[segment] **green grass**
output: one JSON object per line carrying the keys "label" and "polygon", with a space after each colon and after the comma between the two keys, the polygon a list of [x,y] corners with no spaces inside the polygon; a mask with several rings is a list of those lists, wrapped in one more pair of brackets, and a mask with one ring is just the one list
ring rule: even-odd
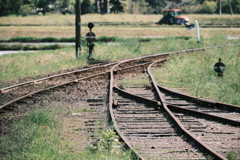
{"label": "green grass", "polygon": [[[88,50],[85,44],[83,44],[80,58],[76,60],[75,53],[75,48],[74,46],[58,50],[39,51],[32,53],[24,53],[12,54],[4,55],[0,56],[0,81],[12,80],[25,77],[34,77],[38,76],[42,74],[79,67],[87,65],[88,61]],[[148,42],[141,42],[136,38],[130,39],[126,39],[119,43],[102,43],[104,42],[95,43],[93,58],[97,60],[110,61],[118,61],[126,59],[148,55],[152,55],[166,52],[173,51],[182,50],[192,48],[197,48],[207,46],[218,45],[232,43],[239,43],[240,40],[232,40],[230,41],[222,37],[216,37],[210,38],[202,38],[200,43],[196,43],[196,38],[185,39],[185,37],[181,38],[177,37],[170,37],[162,39],[153,39]]]}
{"label": "green grass", "polygon": [[20,44],[6,45],[0,44],[0,49],[1,51],[5,51],[5,50],[7,51],[12,50],[10,51],[15,50],[25,50],[23,51],[30,50],[52,50],[66,48],[70,46],[66,45],[55,44],[51,45],[39,45],[27,44],[29,45]]}
{"label": "green grass", "polygon": [[[28,159],[41,160],[43,159],[64,160],[68,159],[69,160],[79,159],[84,160],[92,160],[97,159],[104,160],[108,158],[119,159],[130,159],[131,151],[129,151],[116,147],[115,140],[119,137],[111,130],[104,130],[100,132],[98,138],[102,145],[97,148],[86,148],[82,150],[73,152],[70,150],[74,146],[69,142],[63,142],[63,138],[61,134],[61,124],[63,116],[62,111],[64,109],[53,109],[49,108],[47,109],[38,109],[32,110],[25,116],[21,118],[16,118],[13,120],[12,131],[5,135],[0,137],[1,144],[0,149],[2,155],[1,159],[6,160],[11,160],[15,159],[22,160]],[[119,144],[120,148],[122,146]]]}
{"label": "green grass", "polygon": [[120,86],[130,88],[130,87],[145,88],[147,86],[151,86],[150,82],[149,82],[148,78],[147,78],[144,76],[136,76],[134,77],[127,77],[122,80],[118,83]]}
{"label": "green grass", "polygon": [[230,151],[227,155],[226,159],[227,158],[229,160],[239,160],[238,157],[237,153],[233,152],[235,151]]}
{"label": "green grass", "polygon": [[7,40],[3,39],[0,39],[0,42],[23,42],[21,43],[28,42],[75,42],[75,37],[68,38],[64,38],[48,37],[43,38],[31,37],[14,37]]}
{"label": "green grass", "polygon": [[[219,101],[226,103],[240,106],[240,54],[239,56],[240,46],[233,46],[231,47],[226,47],[224,48],[207,50],[203,53],[186,54],[182,54],[178,56],[174,55],[172,57],[173,59],[169,60],[166,64],[162,69],[155,69],[152,71],[158,83],[167,87],[172,87],[174,88],[179,87],[183,87],[187,88],[191,95],[195,96]],[[223,78],[218,77],[216,72],[213,69],[214,64],[218,61],[219,57],[226,66]]]}
{"label": "green grass", "polygon": [[41,159],[41,157],[50,158],[52,157],[55,158],[59,156],[59,153],[55,150],[58,146],[58,140],[59,130],[59,125],[56,120],[45,111],[33,111],[27,116],[22,119],[15,119],[13,125],[12,131],[7,135],[1,137],[1,148],[0,150],[4,152],[4,159]]}
{"label": "green grass", "polygon": [[[75,37],[70,38],[66,38],[48,37],[43,38],[31,37],[12,37],[14,38],[6,39],[0,39],[0,42],[3,43],[17,42],[26,43],[35,43],[40,42],[38,43],[49,42],[75,42]],[[122,42],[126,41],[126,38],[123,38],[115,36],[111,37],[105,36],[100,36],[102,37],[98,37],[94,42]],[[159,38],[130,38],[133,39],[137,40],[140,42],[148,42],[152,40],[163,40],[171,38],[174,39],[179,39],[188,40],[192,38],[193,37],[187,36],[175,36],[177,37]],[[85,43],[86,43],[85,37],[81,37],[82,42]]]}
{"label": "green grass", "polygon": [[80,67],[86,65],[87,65],[87,58],[84,54],[78,59],[75,58],[75,50],[72,46],[72,48],[67,48],[59,50],[38,51],[30,53],[11,54],[7,55],[0,56],[0,64],[1,68],[0,75],[0,79],[1,81],[21,78],[23,77],[36,76],[46,73],[54,72],[67,69]]}

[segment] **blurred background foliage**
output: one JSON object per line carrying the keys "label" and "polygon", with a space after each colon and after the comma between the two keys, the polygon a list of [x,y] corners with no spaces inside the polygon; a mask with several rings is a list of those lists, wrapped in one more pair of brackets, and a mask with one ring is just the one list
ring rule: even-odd
{"label": "blurred background foliage", "polygon": [[[140,14],[161,14],[163,9],[180,8],[184,14],[191,13],[212,14],[216,13],[231,14],[240,14],[240,0],[81,0],[81,14],[96,13],[106,14],[107,13],[112,13],[117,14],[117,13]],[[65,15],[66,14],[75,14],[75,4],[76,0],[17,0],[19,1],[11,0],[0,0],[0,16],[9,16],[13,15],[20,16],[25,16],[37,14],[43,15],[48,14],[55,14],[57,13]]]}

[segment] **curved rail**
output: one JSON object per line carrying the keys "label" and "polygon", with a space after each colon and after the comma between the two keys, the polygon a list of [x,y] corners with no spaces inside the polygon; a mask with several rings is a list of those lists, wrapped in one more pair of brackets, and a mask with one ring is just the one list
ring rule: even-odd
{"label": "curved rail", "polygon": [[[181,97],[181,99],[183,99],[192,103],[201,104],[199,105],[204,105],[204,104],[211,108],[213,108],[227,111],[232,112],[240,113],[240,108],[239,106],[223,103],[218,102],[216,101],[208,100],[187,95],[181,93],[176,91],[173,91],[162,86],[157,85],[157,86],[160,90],[177,96],[177,97]],[[181,107],[176,105],[176,104],[169,102],[165,102],[165,103],[169,108],[177,110],[181,112],[194,114],[199,116],[207,118],[208,117],[215,121],[223,122],[229,125],[236,126],[240,126],[240,121],[234,120],[229,118],[225,118],[220,116],[217,116],[194,110]]]}
{"label": "curved rail", "polygon": [[[198,103],[203,104],[205,103],[209,105],[210,103],[211,107],[212,107],[220,109],[229,111],[233,112],[237,112],[240,113],[240,108],[239,106],[223,103],[222,103],[215,101],[211,100],[207,100],[205,99],[192,96],[186,95],[176,91],[171,90],[165,87],[158,85],[156,86],[161,90],[169,93],[174,94],[184,99],[189,101]],[[170,103],[166,103],[170,105],[172,104]]]}
{"label": "curved rail", "polygon": [[51,76],[35,80],[22,83],[18,84],[3,88],[0,89],[0,93],[3,93],[15,88],[17,88],[23,86],[34,84],[38,84],[44,81],[49,80],[54,78],[58,78],[59,77],[68,75],[72,74],[81,73],[79,72],[89,71],[93,69],[95,69],[104,68],[115,64],[117,63],[110,63],[110,64],[94,67],[83,69],[75,71],[69,72],[64,73]]}
{"label": "curved rail", "polygon": [[[111,116],[111,117],[115,117],[114,116],[112,108],[113,100],[112,94],[114,89],[118,89],[118,88],[114,86],[114,73],[119,70],[128,69],[134,66],[130,66],[123,68],[116,68],[122,64],[136,60],[142,60],[150,58],[166,58],[169,54],[186,52],[190,52],[203,50],[212,48],[216,48],[230,46],[232,45],[221,45],[223,46],[218,46],[201,48],[185,50],[173,52],[169,52],[161,54],[146,56],[123,61],[110,64],[109,64],[105,66],[113,65],[113,66],[110,71],[105,72],[78,79],[71,81],[58,85],[51,87],[27,94],[27,95],[20,97],[15,100],[8,103],[2,106],[0,106],[0,110],[1,109],[11,104],[24,98],[28,97],[37,93],[42,92],[46,90],[50,90],[54,88],[66,85],[72,83],[76,83],[82,80],[87,79],[93,77],[109,74],[110,73],[109,91],[108,104]],[[190,138],[194,139],[196,141],[196,137],[194,136],[181,125],[181,123],[173,114],[169,109],[166,104],[166,103],[162,97],[162,96],[156,83],[153,78],[153,77],[150,72],[149,69],[154,63],[150,64],[150,62],[146,62],[142,64],[139,65],[149,65],[148,70],[148,72],[156,89],[159,94],[161,104],[168,113],[172,118],[179,126],[181,130],[188,134]],[[56,77],[68,74],[73,74],[80,71],[72,71],[74,72],[70,72],[63,74],[56,75],[54,76],[48,77],[34,81],[24,83],[17,85],[11,86],[0,90],[2,92],[16,87],[23,86],[29,84],[35,83]],[[138,151],[134,149],[130,143],[128,141],[122,134],[120,131],[118,126],[114,118],[112,118],[116,130],[129,147],[130,148],[134,150],[139,156],[139,157],[143,159],[138,153]],[[200,145],[204,147],[207,151],[214,155],[215,159],[227,159],[221,155],[220,155],[213,150],[207,146],[202,143],[204,142],[198,141],[197,141]],[[153,101],[151,102],[156,104],[154,105],[160,106],[159,102]],[[162,60],[160,61],[165,61],[166,59]],[[234,44],[236,45],[240,45],[240,44]]]}
{"label": "curved rail", "polygon": [[[79,72],[89,71],[93,69],[97,69],[101,68],[108,67],[115,65],[120,62],[116,62],[112,63],[100,66],[84,69],[79,70],[70,72],[68,72],[56,75],[47,77],[32,81],[22,83],[18,84],[3,88],[0,89],[0,93],[2,93],[7,92],[7,91],[18,87],[23,86],[34,84],[37,84],[47,80],[55,78],[72,74],[81,73]],[[207,47],[191,49],[176,51],[171,52],[161,53],[154,55],[144,56],[139,58],[145,59],[143,58],[152,58],[161,56],[166,55],[171,55],[169,54],[188,52],[199,51],[208,49],[217,48],[233,46],[239,46],[240,44],[228,44],[226,45],[220,45]],[[131,59],[131,60],[140,59],[138,58],[133,58],[135,59]]]}
{"label": "curved rail", "polygon": [[78,79],[68,82],[58,85],[57,85],[50,87],[44,89],[29,93],[29,94],[22,96],[7,103],[1,106],[0,105],[0,109],[4,109],[3,108],[8,106],[18,101],[31,96],[38,93],[49,90],[59,87],[73,83],[78,83],[79,81],[95,77],[107,74],[110,72],[103,72],[105,73],[96,74],[91,76]]}
{"label": "curved rail", "polygon": [[[153,63],[148,66],[148,72],[152,80],[154,86],[157,91],[162,105],[167,113],[169,114],[172,119],[179,127],[182,131],[184,133],[188,135],[188,137],[192,139],[193,140],[207,152],[212,154],[213,155],[215,159],[220,159],[227,160],[226,158],[219,154],[208,146],[203,143],[203,142],[199,140],[193,135],[188,131],[185,128],[178,119],[174,115],[169,109],[164,102],[165,102],[158,88],[156,83],[153,78],[153,77],[150,72],[149,69],[154,63]],[[114,81],[113,70],[119,65],[128,61],[122,61],[122,62],[114,66],[111,70],[110,75],[109,94],[109,108],[111,117],[116,130],[120,136],[125,142],[129,148],[130,148],[142,159],[143,159],[137,150],[135,150],[129,141],[123,134],[120,130],[116,121],[113,111],[113,96],[112,98],[114,88],[119,90],[121,90],[113,85]],[[147,99],[145,99],[142,97],[137,97],[140,98],[143,100],[147,101]],[[155,101],[152,101],[152,104],[153,103],[160,104]],[[133,96],[135,95],[127,94]]]}
{"label": "curved rail", "polygon": [[123,139],[127,146],[131,149],[137,154],[139,158],[143,159],[144,158],[140,156],[137,150],[135,150],[128,140],[129,139],[126,139],[120,131],[115,119],[116,118],[112,118],[114,117],[113,108],[112,110],[113,99],[112,94],[113,96],[113,90],[114,84],[113,86],[114,78],[114,72],[113,72],[116,67],[121,64],[128,61],[127,59],[126,61],[122,61],[114,66],[112,68],[110,72],[109,90],[109,96],[108,103],[109,101],[108,105],[111,117],[115,128],[118,134],[120,135],[121,139]]}
{"label": "curved rail", "polygon": [[[193,113],[193,111],[196,115],[196,113],[199,115],[210,116],[210,115],[190,110],[188,110],[172,105],[165,101],[165,100],[163,97],[163,95],[160,90],[160,86],[158,86],[154,79],[153,75],[151,74],[150,69],[155,63],[159,62],[161,61],[157,61],[148,66],[148,72],[151,78],[153,84],[161,100],[161,103],[164,108],[172,118],[177,125],[178,125],[180,129],[192,139],[200,146],[204,148],[204,150],[213,155],[215,159],[221,159],[226,160],[228,159],[222,156],[222,155],[218,153],[210,147],[200,140],[194,135],[185,128],[179,120],[172,112],[169,108],[170,105],[172,108],[176,108]],[[214,116],[211,115],[211,119],[213,117],[214,120],[218,120],[226,122],[233,125],[239,126],[240,122],[235,121],[220,117]],[[203,102],[207,102],[210,103],[210,101],[202,100],[204,99],[195,98],[188,96],[188,98],[192,98],[195,100]],[[230,106],[235,110],[239,110],[239,106],[227,105]],[[187,96],[183,94],[180,95],[187,97]],[[223,104],[222,104],[218,106],[223,106]],[[216,104],[216,101],[215,103],[212,104]]]}
{"label": "curved rail", "polygon": [[[96,74],[82,78],[73,80],[74,81],[71,81],[57,85],[53,86],[43,89],[29,93],[23,96],[17,98],[1,106],[0,105],[0,110],[18,101],[31,96],[33,95],[44,91],[53,89],[59,87],[73,83],[76,83],[80,81],[95,77],[103,75],[109,74],[110,71],[106,71],[108,72],[104,72]],[[145,62],[145,63],[134,65],[136,66],[132,66],[123,68],[116,69],[114,72],[120,71],[123,70],[129,69],[140,66],[149,65],[150,62]]]}

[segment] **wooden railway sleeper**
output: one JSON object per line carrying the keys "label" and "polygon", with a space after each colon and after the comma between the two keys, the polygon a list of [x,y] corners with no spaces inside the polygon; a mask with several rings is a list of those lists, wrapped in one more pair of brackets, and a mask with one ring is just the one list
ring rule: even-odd
{"label": "wooden railway sleeper", "polygon": [[218,153],[210,147],[200,140],[194,135],[188,131],[174,115],[169,109],[165,103],[165,101],[162,94],[159,89],[156,82],[155,81],[150,71],[150,69],[152,66],[154,64],[160,61],[154,61],[156,62],[148,66],[148,72],[154,86],[158,94],[161,101],[163,107],[167,112],[170,116],[173,121],[177,124],[179,128],[188,138],[193,140],[195,143],[197,145],[205,151],[212,155],[214,158],[215,159],[228,160],[220,154]]}

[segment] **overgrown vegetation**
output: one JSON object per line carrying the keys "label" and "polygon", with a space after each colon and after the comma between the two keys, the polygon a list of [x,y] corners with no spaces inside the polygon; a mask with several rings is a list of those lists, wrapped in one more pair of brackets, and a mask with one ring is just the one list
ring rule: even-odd
{"label": "overgrown vegetation", "polygon": [[0,39],[0,42],[23,42],[21,43],[28,42],[75,42],[75,37],[71,38],[64,38],[48,37],[43,38],[31,37],[14,37],[7,40],[5,39]]}
{"label": "overgrown vegetation", "polygon": [[62,156],[60,152],[56,149],[63,149],[63,146],[60,147],[58,142],[59,138],[59,130],[60,124],[45,110],[40,111],[32,111],[29,115],[25,117],[20,119],[16,118],[13,123],[12,130],[9,134],[0,137],[1,141],[0,149],[3,154],[2,159],[40,159],[42,156],[45,159],[49,159],[50,157],[54,159],[61,158]]}
{"label": "overgrown vegetation", "polygon": [[29,77],[40,75],[45,73],[56,72],[60,70],[65,70],[67,69],[80,67],[86,65],[87,65],[87,55],[83,54],[82,54],[80,58],[78,59],[75,58],[75,51],[74,47],[69,47],[71,48],[67,48],[59,50],[39,51],[34,52],[30,53],[23,53],[4,55],[0,56],[0,67],[1,65],[0,77],[1,81],[9,80],[24,77]]}
{"label": "overgrown vegetation", "polygon": [[134,152],[123,147],[126,145],[124,143],[119,141],[120,138],[119,137],[114,130],[114,128],[108,128],[110,129],[105,129],[98,132],[96,138],[97,138],[96,142],[93,142],[93,146],[89,146],[88,145],[87,150],[94,154],[100,155],[102,157],[100,158],[108,157],[112,159],[131,159],[133,160],[138,159],[134,153]]}
{"label": "overgrown vegetation", "polygon": [[147,77],[143,76],[137,76],[135,77],[129,77],[125,78],[119,82],[118,81],[119,86],[124,87],[122,88],[127,87],[127,88],[131,87],[144,88],[148,86],[152,86],[151,85]]}
{"label": "overgrown vegetation", "polygon": [[19,44],[10,45],[6,45],[0,44],[0,49],[1,51],[10,50],[25,50],[23,51],[30,50],[53,50],[57,49],[66,48],[70,46],[64,45],[55,44],[51,45],[29,45],[31,44],[27,45]]}
{"label": "overgrown vegetation", "polygon": [[20,160],[31,159],[54,159],[58,160],[75,159],[90,160],[97,159],[104,160],[108,158],[119,159],[131,159],[132,152],[121,148],[124,146],[118,141],[118,137],[112,129],[99,131],[98,136],[98,142],[97,147],[89,147],[79,151],[72,153],[70,148],[73,147],[71,143],[63,142],[63,138],[61,134],[62,111],[59,111],[62,109],[54,110],[50,108],[46,109],[38,109],[34,111],[30,111],[27,115],[21,118],[14,118],[11,132],[7,134],[0,137],[1,144],[0,147],[1,155],[1,159],[8,160],[16,159]]}
{"label": "overgrown vegetation", "polygon": [[[75,50],[74,46],[58,50],[44,51],[38,51],[30,54],[28,53],[23,53],[4,55],[0,56],[0,81],[4,81],[16,79],[24,77],[34,77],[43,74],[63,70],[80,67],[88,64],[88,48],[84,44],[82,47],[81,57],[78,59],[75,58]],[[195,38],[179,37],[167,37],[169,38],[157,39],[153,39],[147,42],[142,42],[137,38],[130,39],[126,39],[118,43],[102,43],[104,42],[95,43],[93,58],[100,61],[119,61],[124,59],[138,57],[146,55],[150,55],[155,54],[172,51],[182,50],[190,48],[198,48],[206,46],[220,45],[229,43],[229,40],[222,37],[202,38],[201,43],[196,43]],[[230,43],[239,43],[239,40],[231,40]]]}
{"label": "overgrown vegetation", "polygon": [[229,160],[239,160],[237,153],[233,151],[231,151],[227,154],[226,158]]}
{"label": "overgrown vegetation", "polygon": [[216,13],[217,5],[217,3],[213,1],[205,1],[197,12],[200,13],[207,13],[211,14]]}
{"label": "overgrown vegetation", "polygon": [[[31,43],[35,43],[39,42],[37,43],[46,42],[75,42],[75,37],[71,38],[65,38],[49,37],[42,38],[32,37],[12,37],[14,38],[6,39],[0,39],[0,42],[5,43],[15,42],[28,43],[26,42]],[[126,40],[123,38],[118,37],[114,37],[102,36],[103,37],[99,37],[95,40],[98,42],[113,42],[117,41],[118,42]],[[84,41],[85,41],[85,37],[81,37],[81,40]]]}
{"label": "overgrown vegetation", "polygon": [[[47,37],[43,38],[29,37],[15,37],[7,40],[4,39],[0,39],[0,42],[5,43],[19,42],[24,43],[34,43],[40,42],[38,43],[45,42],[75,42],[75,38],[63,38]],[[123,38],[115,36],[110,37],[106,36],[101,36],[103,37],[99,37],[93,42],[122,42],[126,41],[126,38]],[[166,38],[131,38],[130,37],[127,39],[134,39],[139,41],[140,42],[148,42],[152,40],[165,40]],[[183,39],[187,40],[193,38],[189,36],[178,36],[173,38],[179,39]],[[82,37],[82,41],[83,45],[86,44],[86,40]],[[2,49],[4,47],[6,47],[2,45]]]}
{"label": "overgrown vegetation", "polygon": [[[54,110],[44,110],[31,111],[26,117],[20,118],[15,118],[11,133],[0,138],[3,145],[0,145],[1,154],[4,154],[4,159],[80,159],[100,159],[104,160],[109,158],[114,159],[135,159],[132,156],[132,151],[120,150],[122,146],[114,132],[114,129],[107,129],[99,132],[97,138],[99,143],[83,151],[71,153],[70,149],[72,144],[61,143],[60,129],[61,127],[61,117]],[[207,50],[203,53],[193,53],[177,55],[173,55],[173,59],[169,60],[164,68],[159,70],[153,70],[154,75],[160,75],[158,82],[169,87],[186,87],[194,95],[237,105],[240,105],[238,97],[240,97],[239,92],[240,85],[239,80],[240,75],[239,46],[232,46],[223,48]],[[88,64],[87,55],[87,49],[84,45],[80,59],[75,58],[75,47],[66,48],[56,51],[39,51],[30,54],[28,53],[12,54],[0,56],[0,81],[5,81],[30,76],[32,77],[46,73],[83,66]],[[119,43],[104,43],[102,42],[96,43],[95,50],[94,59],[99,60],[119,61],[124,59],[178,50],[231,43],[239,43],[239,39],[230,41],[220,36],[216,36],[212,38],[202,38],[200,43],[196,43],[195,38],[183,37],[170,37],[159,39],[153,39],[143,43],[137,38],[119,40]],[[215,77],[216,73],[213,70],[213,66],[217,61],[220,57],[226,65],[226,69],[223,78]],[[133,85],[127,81],[123,83],[130,86],[136,85],[141,87],[147,84],[146,80],[142,79]],[[229,152],[227,158],[234,160],[236,157],[234,152]],[[75,110],[82,112],[92,112],[93,110]]]}
{"label": "overgrown vegetation", "polygon": [[[240,106],[240,99],[239,101],[240,94],[239,90],[240,88],[240,57],[239,53],[240,49],[239,46],[232,46],[230,47],[226,47],[224,48],[207,50],[203,53],[193,53],[177,55],[172,55],[172,59],[170,59],[162,69],[156,69],[151,72],[153,72],[158,83],[167,87],[180,88],[184,88],[190,93],[194,96],[209,99],[220,101],[226,103]],[[223,77],[218,77],[216,73],[213,68],[214,64],[217,63],[220,57],[226,66]]]}

